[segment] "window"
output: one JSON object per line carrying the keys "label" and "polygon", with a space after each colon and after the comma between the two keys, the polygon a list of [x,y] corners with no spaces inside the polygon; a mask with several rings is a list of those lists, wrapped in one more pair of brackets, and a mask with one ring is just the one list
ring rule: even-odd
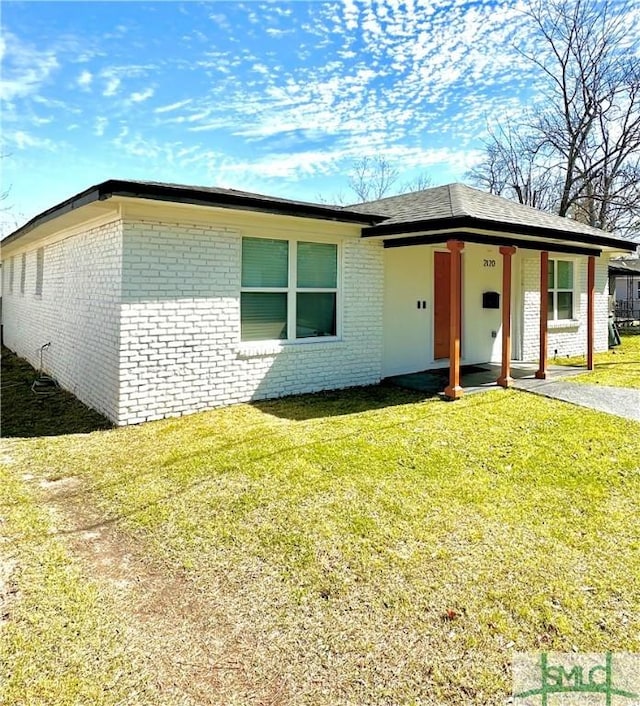
{"label": "window", "polygon": [[549,260],[548,267],[548,320],[566,320],[573,319],[574,303],[574,294],[573,290],[574,282],[574,264],[572,261],[560,260]]}
{"label": "window", "polygon": [[36,253],[36,275],[35,294],[39,296],[42,295],[43,281],[44,255],[44,248],[39,248]]}
{"label": "window", "polygon": [[338,247],[334,244],[245,237],[242,244],[241,341],[273,340],[293,340],[337,336],[338,280]]}
{"label": "window", "polygon": [[20,294],[24,294],[25,290],[26,272],[26,253],[22,254],[21,262],[20,285]]}
{"label": "window", "polygon": [[637,283],[637,298],[640,299],[640,279]]}
{"label": "window", "polygon": [[13,293],[14,285],[15,259],[15,257],[11,257],[9,264],[9,293],[11,294]]}

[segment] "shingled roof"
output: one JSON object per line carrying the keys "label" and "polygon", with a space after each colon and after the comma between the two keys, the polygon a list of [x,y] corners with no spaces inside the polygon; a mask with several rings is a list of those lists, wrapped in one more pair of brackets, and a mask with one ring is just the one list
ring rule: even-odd
{"label": "shingled roof", "polygon": [[454,183],[346,207],[350,211],[380,214],[388,217],[380,224],[363,229],[363,235],[397,235],[410,232],[455,228],[477,228],[530,235],[536,232],[551,232],[569,240],[588,241],[595,238],[603,244],[607,241],[612,245],[618,244],[628,251],[635,248],[633,244],[603,231],[571,219],[562,217],[511,201],[503,197],[484,192],[461,183]]}
{"label": "shingled roof", "polygon": [[[399,245],[402,237],[413,244],[417,234],[426,242],[442,242],[442,233],[459,233],[480,242],[501,244],[516,237],[521,247],[535,247],[544,242],[562,243],[575,252],[582,252],[577,246],[601,247],[618,251],[634,251],[635,244],[595,228],[533,208],[457,183],[344,207],[281,198],[224,188],[195,186],[149,181],[109,180],[94,186],[39,214],[3,240],[2,245],[6,246],[30,233],[29,238],[38,237],[39,227],[62,216],[70,217],[84,207],[116,197],[142,199],[241,210],[351,223],[361,226],[362,237],[396,238],[391,245]],[[526,244],[521,238],[530,238]]]}
{"label": "shingled roof", "polygon": [[614,274],[634,276],[640,276],[640,258],[625,258],[623,259],[614,259],[609,262],[609,269],[610,273]]}

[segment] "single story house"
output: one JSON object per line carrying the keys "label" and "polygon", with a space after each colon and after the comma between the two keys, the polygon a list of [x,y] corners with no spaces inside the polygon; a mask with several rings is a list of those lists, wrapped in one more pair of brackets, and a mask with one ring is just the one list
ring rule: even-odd
{"label": "single story house", "polygon": [[511,360],[539,360],[538,377],[546,377],[547,355],[589,354],[607,348],[608,258],[632,251],[636,245],[569,219],[560,218],[460,184],[442,186],[345,208],[283,199],[227,189],[109,179],[41,213],[2,241],[4,344],[37,367],[44,344],[44,367],[63,387],[119,425],[174,416],[223,405],[292,394],[376,383],[385,377],[439,367],[449,368],[448,397],[460,397],[460,365],[493,361],[501,364],[500,385],[509,386]]}
{"label": "single story house", "polygon": [[640,258],[611,259],[609,267],[610,291],[614,299],[614,309],[616,321],[623,325],[635,322],[640,322]]}

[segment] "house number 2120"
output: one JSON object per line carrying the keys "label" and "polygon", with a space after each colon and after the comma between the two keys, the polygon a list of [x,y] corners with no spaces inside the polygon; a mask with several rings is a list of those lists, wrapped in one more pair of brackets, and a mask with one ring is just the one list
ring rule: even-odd
{"label": "house number 2120", "polygon": [[484,267],[495,267],[496,265],[496,260],[494,259],[483,259]]}

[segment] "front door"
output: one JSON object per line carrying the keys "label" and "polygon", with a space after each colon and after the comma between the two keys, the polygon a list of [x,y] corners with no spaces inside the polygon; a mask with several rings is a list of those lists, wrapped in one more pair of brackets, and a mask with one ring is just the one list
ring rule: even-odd
{"label": "front door", "polygon": [[449,358],[450,312],[450,251],[434,251],[434,294],[433,298],[434,304],[434,360]]}

